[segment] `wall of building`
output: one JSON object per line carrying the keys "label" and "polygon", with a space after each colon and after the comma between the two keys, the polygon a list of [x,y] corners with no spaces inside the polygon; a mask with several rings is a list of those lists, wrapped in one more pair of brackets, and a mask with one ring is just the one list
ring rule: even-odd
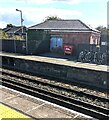
{"label": "wall of building", "polygon": [[62,36],[63,43],[63,47],[65,45],[71,45],[75,46],[75,52],[78,52],[78,46],[83,44],[83,49],[84,47],[84,45],[88,45],[93,44],[95,45],[100,44],[100,34],[95,32],[52,32],[49,34],[55,35]]}
{"label": "wall of building", "polygon": [[41,30],[37,30],[31,29],[33,30],[29,29],[27,32],[27,35],[28,41],[33,40],[35,40],[40,41],[49,39],[49,35],[48,31]]}
{"label": "wall of building", "polygon": [[28,54],[38,54],[48,52],[50,51],[50,37],[47,31],[39,30],[28,30],[27,34],[28,42]]}
{"label": "wall of building", "polygon": [[52,32],[49,34],[58,35],[62,36],[63,41],[63,45],[66,44],[75,45],[83,43],[84,44],[89,44],[90,40],[90,37],[91,33],[87,32]]}
{"label": "wall of building", "polygon": [[87,32],[51,32],[50,34],[52,35],[61,36],[63,41],[63,45],[62,48],[59,49],[63,52],[60,53],[63,53],[64,49],[63,50],[64,45],[70,45],[74,46],[74,50],[73,55],[76,55],[76,57],[79,52],[78,51],[78,45],[81,44],[90,44],[90,39],[91,33]]}
{"label": "wall of building", "polygon": [[50,45],[49,41],[50,43],[49,39],[47,40],[40,41],[36,40],[32,40],[28,41],[28,54],[30,54],[33,55],[31,54],[35,55],[48,52],[50,51]]}

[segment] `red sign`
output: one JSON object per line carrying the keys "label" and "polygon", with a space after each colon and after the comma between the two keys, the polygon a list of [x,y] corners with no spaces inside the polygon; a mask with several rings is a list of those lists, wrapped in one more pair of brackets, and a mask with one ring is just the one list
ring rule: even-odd
{"label": "red sign", "polygon": [[64,45],[64,53],[67,54],[72,54],[74,50],[74,46],[68,45]]}

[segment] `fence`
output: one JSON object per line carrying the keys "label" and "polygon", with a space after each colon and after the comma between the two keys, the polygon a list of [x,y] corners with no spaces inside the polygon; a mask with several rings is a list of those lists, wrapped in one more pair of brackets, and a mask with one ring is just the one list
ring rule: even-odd
{"label": "fence", "polygon": [[85,62],[99,64],[108,64],[109,56],[109,46],[103,45],[99,46],[93,45],[82,44],[78,45],[78,60],[81,62]]}
{"label": "fence", "polygon": [[45,40],[28,40],[27,42],[24,40],[0,40],[0,47],[1,45],[0,49],[1,47],[0,51],[9,52],[13,53],[28,54],[34,54],[34,55],[42,53],[48,52],[50,47],[48,46],[50,46],[49,39]]}
{"label": "fence", "polygon": [[77,49],[78,53],[79,53],[84,50],[91,51],[95,52],[100,49],[100,50],[102,53],[108,51],[109,50],[109,46],[103,45],[102,45],[99,47],[96,46],[98,45],[90,44],[78,44]]}
{"label": "fence", "polygon": [[26,41],[24,40],[0,40],[0,42],[1,50],[0,51],[10,52],[13,53],[18,53],[25,54],[26,52]]}

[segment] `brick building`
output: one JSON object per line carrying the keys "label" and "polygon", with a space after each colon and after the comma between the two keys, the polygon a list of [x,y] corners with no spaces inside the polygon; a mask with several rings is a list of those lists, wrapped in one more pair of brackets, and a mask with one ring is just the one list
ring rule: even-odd
{"label": "brick building", "polygon": [[62,50],[63,52],[63,46],[66,45],[71,45],[76,47],[74,48],[77,48],[79,44],[100,44],[100,32],[95,29],[92,28],[81,21],[79,20],[48,20],[50,21],[46,21],[36,25],[29,27],[29,29],[30,31],[35,30],[36,32],[41,31],[50,35],[50,48],[51,52],[53,50]]}

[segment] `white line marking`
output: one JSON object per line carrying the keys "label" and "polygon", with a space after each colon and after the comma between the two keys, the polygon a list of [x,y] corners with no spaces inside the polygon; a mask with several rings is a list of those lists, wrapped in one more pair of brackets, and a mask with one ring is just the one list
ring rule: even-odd
{"label": "white line marking", "polygon": [[4,99],[4,101],[15,98],[20,96],[21,95],[17,95],[15,96]]}
{"label": "white line marking", "polygon": [[34,107],[34,108],[27,111],[25,112],[27,113],[33,110],[38,109],[38,108],[43,106],[45,103],[44,103],[36,107]]}
{"label": "white line marking", "polygon": [[73,117],[74,119],[78,117],[80,115],[78,114]]}

